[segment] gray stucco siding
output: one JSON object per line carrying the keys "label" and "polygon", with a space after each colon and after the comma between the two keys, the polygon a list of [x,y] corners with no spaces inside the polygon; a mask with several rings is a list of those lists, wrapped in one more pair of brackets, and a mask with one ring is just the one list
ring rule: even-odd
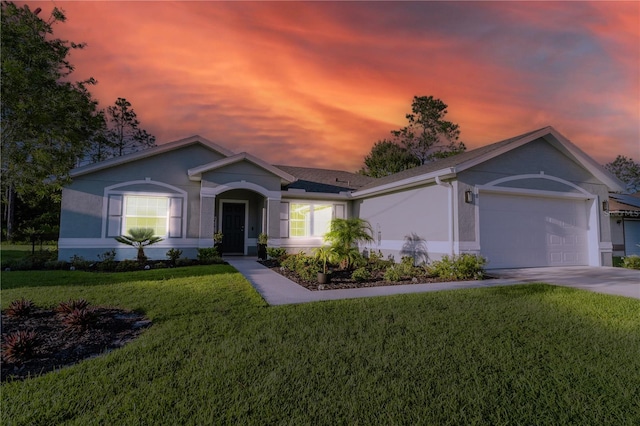
{"label": "gray stucco siding", "polygon": [[270,191],[280,191],[280,178],[265,170],[249,162],[239,162],[208,172],[202,174],[203,186],[215,186],[232,182],[244,181],[253,183],[262,187]]}
{"label": "gray stucco siding", "polygon": [[577,163],[573,161],[557,149],[543,139],[539,139],[489,160],[459,174],[459,180],[470,185],[482,185],[501,178],[509,176],[528,174],[538,174],[542,171],[547,175],[552,175],[579,185],[586,183],[600,183],[590,172]]}
{"label": "gray stucco siding", "polygon": [[407,236],[414,235],[424,242],[429,253],[429,258],[436,258],[448,251],[442,247],[449,247],[450,233],[450,203],[449,192],[453,190],[436,184],[377,196],[354,201],[353,206],[355,215],[368,221],[373,226],[375,243],[367,245],[373,250],[381,250],[385,255],[392,254],[398,262],[401,254],[400,250]]}

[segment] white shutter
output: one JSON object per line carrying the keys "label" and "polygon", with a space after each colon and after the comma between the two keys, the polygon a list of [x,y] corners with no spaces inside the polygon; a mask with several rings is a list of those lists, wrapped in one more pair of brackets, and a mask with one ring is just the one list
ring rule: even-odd
{"label": "white shutter", "polygon": [[334,218],[341,219],[346,219],[345,210],[345,205],[341,204],[335,204],[334,207]]}
{"label": "white shutter", "polygon": [[289,202],[280,202],[280,238],[289,238]]}
{"label": "white shutter", "polygon": [[123,195],[108,195],[108,207],[107,230],[106,237],[114,237],[122,235],[123,204]]}
{"label": "white shutter", "polygon": [[173,197],[169,199],[170,204],[169,209],[169,227],[168,234],[169,238],[181,238],[182,236],[183,220],[182,216],[183,210],[183,198]]}

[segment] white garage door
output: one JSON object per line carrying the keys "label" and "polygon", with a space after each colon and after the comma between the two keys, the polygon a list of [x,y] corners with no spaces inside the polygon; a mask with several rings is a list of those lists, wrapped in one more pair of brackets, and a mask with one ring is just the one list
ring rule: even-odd
{"label": "white garage door", "polygon": [[479,198],[480,211],[479,213],[481,254],[489,260],[487,267],[493,268],[588,265],[587,212],[587,202],[583,200],[508,195],[482,192]]}

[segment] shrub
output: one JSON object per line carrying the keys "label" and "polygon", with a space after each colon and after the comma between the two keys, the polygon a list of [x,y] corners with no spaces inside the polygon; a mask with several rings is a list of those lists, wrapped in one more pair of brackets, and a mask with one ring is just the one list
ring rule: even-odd
{"label": "shrub", "polygon": [[288,255],[288,254],[285,248],[268,247],[267,250],[267,254],[269,258],[274,259],[281,263]]}
{"label": "shrub", "polygon": [[640,270],[640,256],[636,255],[633,255],[625,257],[622,260],[622,267],[632,269],[636,269]]}
{"label": "shrub", "polygon": [[352,273],[351,278],[359,282],[370,280],[372,278],[372,274],[371,273],[368,269],[364,267],[361,267],[357,269]]}
{"label": "shrub", "polygon": [[107,251],[102,254],[97,256],[100,262],[98,264],[98,269],[102,271],[112,271],[116,269],[116,263],[115,261],[116,253],[115,249],[110,249],[112,250]]}
{"label": "shrub", "polygon": [[75,255],[74,254],[70,260],[70,262],[72,267],[77,270],[86,270],[90,268],[90,262],[86,260],[81,256]]}
{"label": "shrub", "polygon": [[153,265],[153,269],[164,269],[168,267],[166,263],[162,262],[155,262]]}
{"label": "shrub", "polygon": [[31,269],[43,269],[46,263],[53,260],[57,260],[58,252],[55,250],[40,250],[28,255],[26,258],[31,264]]}
{"label": "shrub", "polygon": [[24,298],[20,298],[22,299],[15,300],[10,303],[6,311],[6,315],[10,317],[25,317],[32,313],[35,308],[33,301]]}
{"label": "shrub", "polygon": [[385,272],[383,277],[386,281],[397,282],[401,280],[402,276],[398,267],[398,265],[393,265],[389,267],[388,267]]}
{"label": "shrub", "polygon": [[90,327],[96,323],[98,318],[97,314],[93,308],[89,307],[82,308],[77,308],[72,310],[72,311],[61,316],[61,321],[68,329],[76,331],[80,331],[86,329]]}
{"label": "shrub", "polygon": [[198,248],[198,252],[197,256],[199,263],[207,265],[209,264],[222,263],[222,259],[219,254],[218,250],[214,246],[209,248]]}
{"label": "shrub", "polygon": [[303,252],[298,253],[287,257],[282,263],[283,267],[298,274],[303,280],[310,281],[315,281],[317,278],[317,273],[321,271],[322,267],[320,263],[316,258],[308,256]]}
{"label": "shrub", "polygon": [[141,265],[137,260],[125,259],[127,260],[120,261],[117,265],[115,269],[118,272],[123,272],[136,271],[141,269]]}
{"label": "shrub", "polygon": [[88,307],[90,303],[86,299],[80,298],[81,299],[71,300],[71,299],[65,302],[60,302],[56,308],[55,307],[55,312],[61,315],[66,315],[72,312],[77,309],[84,309]]}
{"label": "shrub", "polygon": [[52,260],[45,263],[44,268],[48,270],[67,270],[71,266],[69,262],[63,261]]}
{"label": "shrub", "polygon": [[20,331],[14,332],[6,336],[2,345],[2,353],[3,357],[7,362],[14,363],[21,363],[29,359],[35,355],[38,344],[37,334],[33,331],[29,331],[21,330]]}
{"label": "shrub", "polygon": [[458,256],[443,256],[441,260],[433,262],[429,267],[429,272],[443,279],[452,280],[458,280],[481,279],[484,275],[484,270],[483,268],[486,263],[485,257],[468,254],[463,254]]}
{"label": "shrub", "polygon": [[166,256],[172,265],[175,266],[177,261],[180,257],[182,255],[183,251],[179,249],[171,248],[166,252]]}
{"label": "shrub", "polygon": [[186,258],[180,258],[176,260],[175,266],[178,267],[182,267],[189,266],[193,265],[194,261],[192,259]]}

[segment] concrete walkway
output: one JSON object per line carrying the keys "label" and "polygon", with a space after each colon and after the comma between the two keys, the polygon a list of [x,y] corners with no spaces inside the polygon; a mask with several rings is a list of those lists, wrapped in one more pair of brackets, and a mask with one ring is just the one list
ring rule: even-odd
{"label": "concrete walkway", "polygon": [[[625,270],[621,268],[593,268],[581,267],[572,274],[574,280],[564,277],[560,270],[553,268],[540,268],[517,270],[504,270],[504,275],[493,280],[404,285],[350,289],[311,291],[278,274],[258,263],[256,257],[225,257],[226,261],[244,275],[270,305],[278,305],[304,303],[327,300],[334,300],[426,292],[433,291],[513,285],[531,282],[544,282],[584,289],[610,294],[617,294],[640,299],[640,271]],[[596,270],[607,276],[612,275],[621,278],[620,282],[615,279],[607,279],[605,283],[596,284],[589,279],[595,275]],[[521,274],[516,271],[538,271],[540,275],[533,273]],[[489,272],[495,276],[501,275],[499,270],[494,270]],[[548,269],[554,269],[543,274]]]}

